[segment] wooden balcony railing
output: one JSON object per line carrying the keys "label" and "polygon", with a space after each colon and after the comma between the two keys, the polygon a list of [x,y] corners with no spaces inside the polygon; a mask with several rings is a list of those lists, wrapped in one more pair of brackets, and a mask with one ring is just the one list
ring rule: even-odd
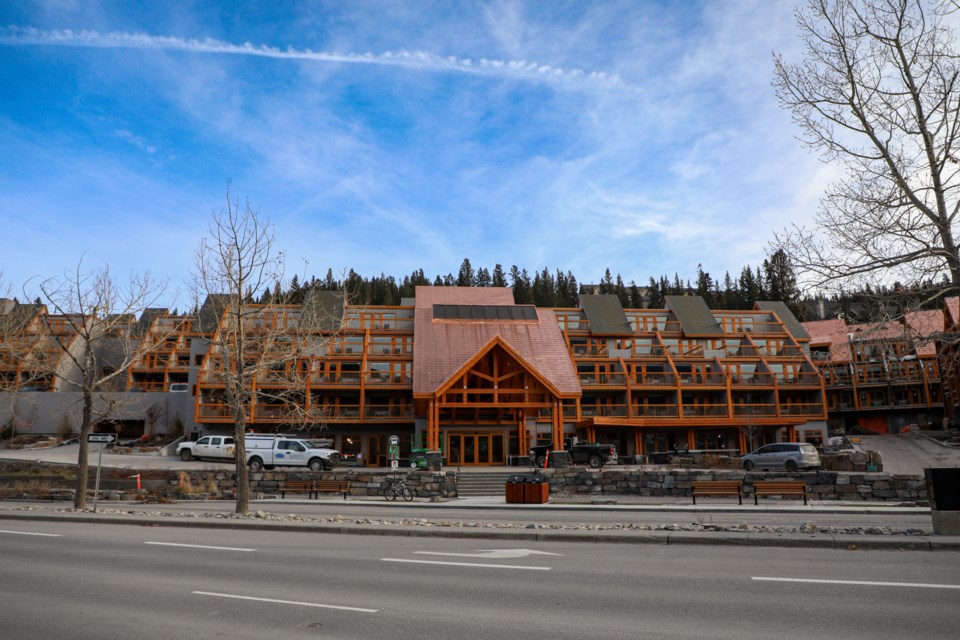
{"label": "wooden balcony railing", "polygon": [[724,404],[700,404],[696,405],[683,405],[683,417],[724,417],[728,415],[728,405]]}
{"label": "wooden balcony railing", "polygon": [[774,382],[774,377],[772,373],[758,372],[743,374],[734,374],[730,377],[733,385],[754,386],[773,386]]}
{"label": "wooden balcony railing", "polygon": [[638,373],[634,373],[634,384],[641,386],[672,386],[676,385],[676,376],[671,373],[648,373],[644,374]]}
{"label": "wooden balcony railing", "polygon": [[633,415],[637,417],[678,417],[678,405],[674,404],[645,404],[647,405],[633,404],[632,409]]}
{"label": "wooden balcony railing", "polygon": [[809,372],[803,372],[793,376],[786,376],[778,375],[777,378],[778,385],[783,386],[787,385],[792,386],[820,386],[820,377],[818,374]]}
{"label": "wooden balcony railing", "polygon": [[198,417],[205,419],[217,418],[226,419],[232,419],[232,411],[226,404],[200,404],[198,407]]}
{"label": "wooden balcony railing", "polygon": [[685,386],[693,386],[697,385],[706,386],[722,386],[726,384],[726,379],[723,373],[678,373],[681,384]]}
{"label": "wooden balcony railing", "polygon": [[818,416],[823,415],[824,411],[823,405],[819,403],[802,403],[798,404],[781,404],[780,409],[781,415],[798,416]]}
{"label": "wooden balcony railing", "polygon": [[581,416],[586,417],[594,417],[598,416],[607,417],[627,417],[628,413],[628,405],[581,405]]}
{"label": "wooden balcony railing", "polygon": [[364,409],[364,414],[366,418],[377,419],[402,418],[409,418],[413,417],[413,408],[409,406],[383,405],[373,405],[367,404]]}
{"label": "wooden balcony railing", "polygon": [[579,373],[580,385],[611,385],[622,386],[626,384],[626,375],[622,373],[607,373],[599,374]]}
{"label": "wooden balcony railing", "polygon": [[777,416],[777,409],[775,404],[734,404],[734,416]]}

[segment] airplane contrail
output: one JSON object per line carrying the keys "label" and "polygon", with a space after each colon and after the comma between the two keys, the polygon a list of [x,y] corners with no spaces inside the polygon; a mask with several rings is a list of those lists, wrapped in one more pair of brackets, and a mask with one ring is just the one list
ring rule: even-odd
{"label": "airplane contrail", "polygon": [[140,33],[116,32],[103,33],[90,30],[42,30],[31,27],[0,27],[0,44],[15,46],[57,46],[134,49],[148,49],[197,53],[255,56],[268,58],[338,63],[393,66],[419,70],[460,73],[545,82],[569,86],[630,89],[617,75],[556,67],[523,60],[472,59],[455,56],[442,56],[428,52],[402,50],[377,53],[361,53],[284,49],[247,42],[239,45],[210,38],[200,40]]}

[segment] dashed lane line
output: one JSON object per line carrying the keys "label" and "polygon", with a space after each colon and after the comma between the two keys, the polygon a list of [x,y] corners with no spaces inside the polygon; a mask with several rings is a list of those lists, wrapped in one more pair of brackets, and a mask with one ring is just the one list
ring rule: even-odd
{"label": "dashed lane line", "polygon": [[0,534],[5,534],[22,535],[44,537],[62,537],[62,534],[53,534],[47,533],[29,532],[6,530],[0,530]]}
{"label": "dashed lane line", "polygon": [[386,562],[438,565],[486,568],[524,570],[548,571],[552,567],[534,566],[522,566],[495,564],[481,563],[450,562],[421,560],[390,558],[381,558],[380,560]]}
{"label": "dashed lane line", "polygon": [[802,583],[827,584],[861,586],[873,586],[915,588],[950,589],[956,590],[960,589],[960,585],[925,583],[890,582],[880,581],[839,580],[831,579],[808,579],[773,577],[750,577],[755,581],[783,582]]}
{"label": "dashed lane line", "polygon": [[150,545],[180,547],[201,549],[210,550],[236,551],[243,552],[253,552],[257,549],[251,548],[241,548],[217,546],[200,545],[190,544],[163,542],[148,541],[143,544]]}
{"label": "dashed lane line", "polygon": [[192,594],[214,597],[278,604],[341,610],[363,613],[377,613],[379,610],[373,609],[316,603],[303,602],[248,596],[201,591],[193,591]]}

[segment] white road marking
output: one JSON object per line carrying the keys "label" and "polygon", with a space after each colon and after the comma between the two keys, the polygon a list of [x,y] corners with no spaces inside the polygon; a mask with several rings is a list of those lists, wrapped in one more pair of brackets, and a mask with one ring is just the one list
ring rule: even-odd
{"label": "white road marking", "polygon": [[143,544],[151,545],[166,546],[193,548],[200,549],[233,551],[252,552],[257,550],[253,548],[240,548],[217,546],[211,546],[190,544],[186,544],[163,542],[158,542],[148,541]]}
{"label": "white road marking", "polygon": [[375,613],[379,610],[354,607],[293,601],[256,597],[201,591],[193,591],[192,593],[198,595],[204,595],[208,596],[271,603],[320,608],[334,609],[366,613]]}
{"label": "white road marking", "polygon": [[381,561],[390,562],[439,565],[454,566],[473,567],[506,569],[547,571],[552,567],[532,566],[521,566],[507,565],[476,563],[448,562],[409,559],[387,558],[381,558]]}
{"label": "white road marking", "polygon": [[460,553],[444,552],[422,551],[415,551],[414,554],[419,554],[445,556],[472,557],[483,558],[517,558],[524,557],[535,554],[540,555],[562,556],[562,554],[524,549],[505,549],[503,550],[489,550],[487,551],[479,550],[475,553]]}
{"label": "white road marking", "polygon": [[805,579],[791,578],[769,577],[752,577],[751,579],[757,581],[791,582],[800,583],[834,584],[841,585],[874,586],[921,588],[954,589],[960,589],[960,585],[943,584],[923,583],[888,582],[878,581],[835,580],[829,579]]}
{"label": "white road marking", "polygon": [[0,533],[8,534],[23,535],[35,536],[46,537],[62,537],[62,534],[54,534],[44,533],[28,532],[5,530],[0,530]]}

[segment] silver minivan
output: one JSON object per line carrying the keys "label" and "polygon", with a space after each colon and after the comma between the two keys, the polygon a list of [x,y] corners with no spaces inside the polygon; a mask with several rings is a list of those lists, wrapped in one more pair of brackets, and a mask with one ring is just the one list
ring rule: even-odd
{"label": "silver minivan", "polygon": [[784,469],[792,472],[801,469],[819,468],[821,464],[819,455],[815,447],[808,443],[787,443],[769,444],[741,457],[741,466],[747,471],[754,469]]}

